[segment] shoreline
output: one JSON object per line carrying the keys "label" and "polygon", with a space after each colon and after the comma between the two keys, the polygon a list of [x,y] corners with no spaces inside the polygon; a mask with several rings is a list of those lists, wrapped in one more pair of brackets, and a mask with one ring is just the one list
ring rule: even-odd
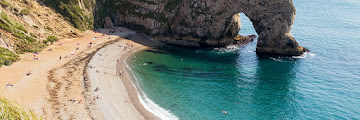
{"label": "shoreline", "polygon": [[[122,119],[150,119],[159,120],[160,118],[150,111],[141,103],[140,92],[135,84],[134,76],[128,68],[128,64],[131,59],[137,52],[156,46],[160,45],[160,43],[148,40],[145,36],[141,35],[136,35],[128,40],[124,39],[120,41],[106,46],[97,51],[85,67],[90,66],[94,66],[96,70],[87,69],[83,71],[85,75],[87,72],[90,85],[87,95],[87,98],[90,98],[89,101],[92,101],[89,95],[94,97],[94,101],[96,101],[96,107],[92,106],[91,110],[102,113],[105,119],[121,118]],[[145,45],[134,42],[134,41],[146,41],[149,42]],[[124,45],[126,47],[129,42],[133,47],[127,46],[130,47],[126,50],[124,50]],[[123,71],[124,75],[118,76],[119,71]],[[91,90],[95,90],[97,88],[101,89],[96,92],[91,92]],[[111,50],[111,54],[107,54],[106,50]],[[101,96],[97,100],[95,96]],[[127,114],[130,112],[131,114]],[[107,62],[100,62],[105,61]]]}
{"label": "shoreline", "polygon": [[[143,48],[135,51],[129,56],[128,56],[124,62],[124,63],[126,66],[126,73],[129,74],[131,83],[132,83],[133,88],[135,88],[137,92],[137,101],[140,101],[142,108],[139,109],[141,110],[145,110],[162,119],[169,120],[178,120],[178,118],[174,115],[164,108],[161,107],[150,99],[147,96],[144,92],[140,87],[133,71],[130,67],[129,69],[129,65],[131,65],[132,59],[136,54],[140,52],[151,48]],[[143,109],[144,108],[146,109]]]}

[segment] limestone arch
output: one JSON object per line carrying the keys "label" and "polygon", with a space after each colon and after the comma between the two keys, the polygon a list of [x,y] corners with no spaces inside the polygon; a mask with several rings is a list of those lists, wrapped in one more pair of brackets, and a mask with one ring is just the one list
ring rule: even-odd
{"label": "limestone arch", "polygon": [[[300,55],[307,50],[299,45],[290,32],[295,19],[296,11],[295,7],[292,0],[279,0],[275,2],[270,0],[255,0],[248,4],[244,4],[255,8],[253,9],[240,9],[233,12],[238,13],[243,13],[249,18],[252,23],[254,28],[258,35],[258,39],[256,51],[258,53],[274,54],[281,55]],[[243,6],[239,8],[244,8]]]}
{"label": "limestone arch", "polygon": [[[154,0],[156,4],[150,4],[146,2],[130,0],[119,0],[114,7],[110,7],[108,11],[116,11],[108,14],[114,17],[114,24],[118,26],[127,26],[136,30],[143,31],[148,34],[152,35],[154,39],[161,42],[183,46],[194,47],[215,47],[228,45],[234,42],[234,38],[238,33],[241,28],[241,22],[239,18],[233,19],[235,14],[243,12],[249,18],[258,34],[257,53],[261,53],[283,55],[300,55],[307,50],[299,45],[291,34],[290,31],[295,18],[296,11],[294,6],[292,0],[176,0],[176,4],[172,1]],[[99,3],[107,2],[105,0]],[[127,8],[125,9],[116,9],[118,8]]]}

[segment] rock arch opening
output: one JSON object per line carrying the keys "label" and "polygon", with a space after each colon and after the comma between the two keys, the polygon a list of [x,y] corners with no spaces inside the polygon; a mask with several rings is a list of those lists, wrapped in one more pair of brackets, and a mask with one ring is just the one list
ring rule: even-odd
{"label": "rock arch opening", "polygon": [[240,17],[241,23],[241,28],[239,32],[238,33],[243,36],[250,35],[254,35],[258,36],[258,34],[256,32],[252,22],[250,20],[244,13],[238,13]]}

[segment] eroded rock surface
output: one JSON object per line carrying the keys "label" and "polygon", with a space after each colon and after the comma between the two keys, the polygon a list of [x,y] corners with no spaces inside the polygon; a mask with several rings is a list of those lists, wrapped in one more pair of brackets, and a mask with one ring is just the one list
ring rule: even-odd
{"label": "eroded rock surface", "polygon": [[113,23],[110,17],[106,17],[105,20],[105,22],[104,27],[108,29],[110,29],[114,28]]}
{"label": "eroded rock surface", "polygon": [[214,46],[225,46],[233,43],[236,36],[241,28],[241,22],[238,13],[244,13],[251,20],[256,31],[259,34],[257,48],[257,53],[262,53],[284,55],[300,55],[306,50],[299,45],[290,33],[291,28],[295,18],[296,11],[294,6],[292,0],[145,0],[98,0],[95,12],[95,21],[100,21],[107,17],[111,17],[115,25],[120,26],[125,26],[145,32],[153,36],[158,40],[167,43],[185,46],[201,47]]}

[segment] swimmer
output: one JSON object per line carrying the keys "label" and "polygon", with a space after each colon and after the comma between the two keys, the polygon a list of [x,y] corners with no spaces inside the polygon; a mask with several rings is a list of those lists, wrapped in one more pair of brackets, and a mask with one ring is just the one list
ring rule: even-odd
{"label": "swimmer", "polygon": [[227,114],[227,111],[223,111],[225,110],[221,111],[225,114]]}

